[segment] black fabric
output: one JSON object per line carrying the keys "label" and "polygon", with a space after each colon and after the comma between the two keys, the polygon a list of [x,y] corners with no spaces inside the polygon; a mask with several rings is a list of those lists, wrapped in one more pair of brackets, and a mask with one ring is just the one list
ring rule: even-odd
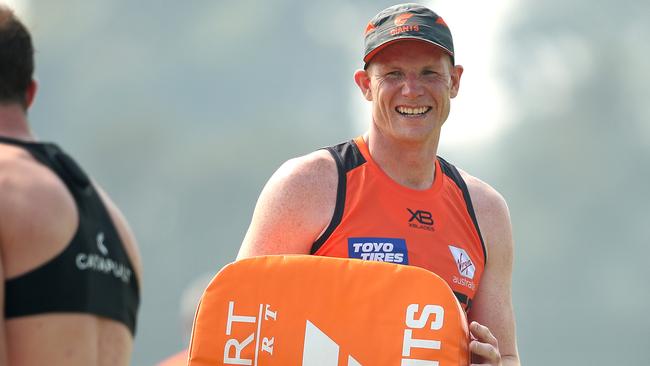
{"label": "black fabric", "polygon": [[481,244],[484,256],[484,262],[487,263],[487,253],[485,245],[478,223],[473,206],[472,202],[471,197],[466,184],[456,167],[440,157],[438,157],[443,173],[452,179],[461,190],[462,191],[467,208],[467,210],[471,218],[481,242]]}
{"label": "black fabric", "polygon": [[468,313],[469,312],[473,302],[471,298],[470,298],[466,295],[462,293],[454,291],[453,293],[461,304],[466,306],[465,308],[465,312]]}
{"label": "black fabric", "polygon": [[123,323],[135,334],[136,317],[139,304],[139,290],[132,263],[129,259],[115,227],[100,197],[87,176],[74,160],[54,144],[26,142],[0,137],[0,143],[16,145],[30,152],[34,158],[53,171],[65,184],[75,201],[79,216],[79,225],[72,240],[62,253],[33,270],[18,277],[5,281],[5,318],[11,318],[53,312],[71,312],[88,313],[109,318]]}
{"label": "black fabric", "polygon": [[316,253],[329,237],[340,223],[343,215],[346,195],[347,177],[347,172],[365,163],[365,159],[354,142],[351,140],[334,146],[326,147],[336,162],[338,174],[337,197],[333,217],[325,231],[313,244],[311,250],[311,254]]}

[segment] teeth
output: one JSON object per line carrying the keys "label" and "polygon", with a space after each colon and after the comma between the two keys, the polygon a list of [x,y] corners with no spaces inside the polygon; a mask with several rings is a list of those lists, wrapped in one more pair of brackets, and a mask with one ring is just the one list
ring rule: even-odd
{"label": "teeth", "polygon": [[422,114],[428,111],[429,107],[418,107],[416,108],[406,107],[401,106],[396,108],[399,113],[411,115]]}

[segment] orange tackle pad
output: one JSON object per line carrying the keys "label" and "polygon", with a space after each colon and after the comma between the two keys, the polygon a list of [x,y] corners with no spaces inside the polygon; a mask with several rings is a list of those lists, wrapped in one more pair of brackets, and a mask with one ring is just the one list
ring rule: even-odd
{"label": "orange tackle pad", "polygon": [[380,365],[423,366],[465,366],[469,364],[468,329],[466,315],[446,282],[434,274],[421,268],[388,263],[301,255],[256,257],[238,261],[225,266],[215,277],[205,291],[196,313],[189,353],[189,366],[240,365],[263,366],[376,366]]}

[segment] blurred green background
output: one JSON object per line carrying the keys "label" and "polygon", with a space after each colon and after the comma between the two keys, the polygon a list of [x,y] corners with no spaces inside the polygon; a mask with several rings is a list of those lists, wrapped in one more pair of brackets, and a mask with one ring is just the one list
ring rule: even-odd
{"label": "blurred green background", "polygon": [[[151,1],[20,0],[9,2],[27,22],[35,39],[39,92],[29,118],[40,139],[58,141],[104,186],[125,213],[139,241],[145,268],[143,295],[133,365],[152,365],[185,347],[180,300],[187,285],[197,277],[213,273],[234,259],[262,185],[283,161],[360,134],[367,123],[367,109],[351,78],[355,69],[361,67],[362,33],[369,18],[395,0]],[[506,1],[423,1],[444,17],[454,33],[458,62],[466,67],[458,99],[454,100],[439,154],[493,185],[510,202],[516,245],[513,298],[515,306],[520,354],[524,365],[647,365],[645,351],[650,345],[650,320],[644,316],[650,309],[649,222],[650,136],[650,42],[649,1],[510,0]]]}

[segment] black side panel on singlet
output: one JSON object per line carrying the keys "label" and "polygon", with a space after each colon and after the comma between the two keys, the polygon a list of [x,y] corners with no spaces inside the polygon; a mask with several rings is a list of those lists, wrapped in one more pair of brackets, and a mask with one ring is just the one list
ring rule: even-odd
{"label": "black side panel on singlet", "polygon": [[86,175],[73,159],[54,144],[26,142],[0,137],[0,143],[15,145],[29,151],[34,158],[54,172],[64,183],[75,201],[79,217],[79,225],[73,238],[67,247],[57,256],[29,272],[5,281],[5,318],[11,318],[45,313],[60,312],[88,313],[109,318],[124,323],[134,335],[139,301],[139,290],[133,267],[109,214],[97,192]]}
{"label": "black side panel on singlet", "polygon": [[336,202],[333,217],[325,231],[313,244],[311,250],[311,254],[314,254],[326,241],[340,223],[343,215],[345,203],[347,179],[347,172],[367,162],[352,139],[349,141],[334,146],[326,147],[336,162],[338,174],[338,181]]}
{"label": "black side panel on singlet", "polygon": [[467,210],[474,225],[480,240],[484,256],[485,263],[487,263],[487,253],[485,245],[478,223],[475,213],[470,195],[466,184],[456,167],[440,157],[438,157],[443,173],[452,179],[461,190],[467,207]]}

